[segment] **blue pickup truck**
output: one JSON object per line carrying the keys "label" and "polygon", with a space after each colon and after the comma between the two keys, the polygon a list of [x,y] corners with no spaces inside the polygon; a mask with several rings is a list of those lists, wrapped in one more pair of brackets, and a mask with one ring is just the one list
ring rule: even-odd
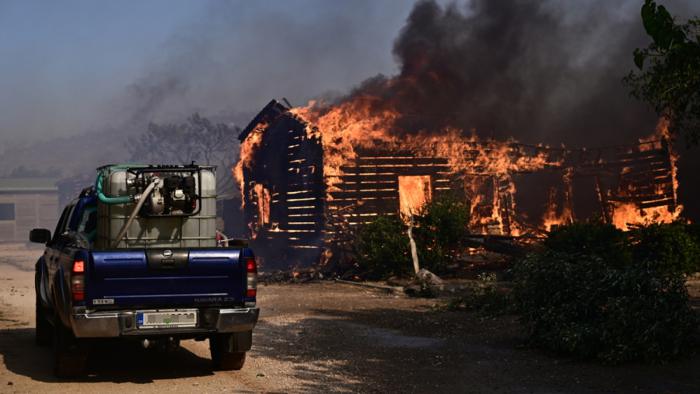
{"label": "blue pickup truck", "polygon": [[177,346],[182,339],[209,340],[214,369],[241,369],[252,342],[252,331],[258,319],[259,310],[256,306],[257,267],[253,253],[243,242],[224,246],[217,242],[213,222],[215,218],[215,195],[213,191],[213,168],[197,166],[146,166],[125,165],[100,167],[95,186],[86,189],[64,209],[53,235],[46,229],[35,229],[30,232],[30,241],[46,244],[45,251],[36,264],[36,341],[38,345],[54,345],[54,373],[60,377],[81,375],[85,371],[90,345],[97,340],[110,337],[139,341],[144,347],[161,346]]}

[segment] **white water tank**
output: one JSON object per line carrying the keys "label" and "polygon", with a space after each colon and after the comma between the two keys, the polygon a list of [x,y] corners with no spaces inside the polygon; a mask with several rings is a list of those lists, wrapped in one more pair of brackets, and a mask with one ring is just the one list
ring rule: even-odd
{"label": "white water tank", "polygon": [[[173,248],[216,247],[216,184],[215,167],[201,166],[194,174],[196,190],[200,197],[198,213],[188,216],[155,216],[143,217],[137,216],[128,228],[126,234],[115,248]],[[114,243],[121,229],[127,221],[135,206],[135,202],[124,204],[106,204],[98,201],[97,237],[95,243],[95,249],[110,249],[115,247]],[[135,175],[122,168],[115,168],[108,171],[102,179],[102,192],[109,197],[128,196],[130,191],[127,187],[127,180],[133,180]],[[190,175],[192,171],[175,172],[171,170],[168,175]],[[135,166],[135,168],[144,168],[147,166]]]}

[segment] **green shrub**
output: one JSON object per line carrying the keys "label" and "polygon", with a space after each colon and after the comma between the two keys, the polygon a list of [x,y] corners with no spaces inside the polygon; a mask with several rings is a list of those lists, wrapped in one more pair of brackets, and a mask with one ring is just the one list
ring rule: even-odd
{"label": "green shrub", "polygon": [[685,227],[686,231],[695,242],[699,245],[700,245],[700,224],[686,224]]}
{"label": "green shrub", "polygon": [[453,298],[448,302],[447,307],[450,310],[465,310],[474,311],[489,317],[498,316],[514,312],[513,303],[509,289],[500,287],[495,274],[482,273],[477,277],[477,281],[470,286],[467,293],[461,296]]}
{"label": "green shrub", "polygon": [[[575,224],[555,230],[543,244],[542,249],[529,255],[514,267],[515,281],[513,295],[522,320],[527,326],[533,343],[544,348],[584,358],[596,358],[613,364],[629,360],[662,361],[678,355],[687,349],[696,330],[698,321],[690,306],[679,259],[689,258],[695,245],[685,243],[685,239],[673,229],[657,229],[641,230],[628,241],[626,234],[608,225],[596,224]],[[683,242],[676,242],[670,251],[652,252],[658,243],[672,236]]]}
{"label": "green shrub", "polygon": [[610,263],[623,265],[629,263],[631,256],[629,248],[627,246],[628,241],[626,234],[612,225],[608,225],[600,223],[576,223],[565,226],[562,226],[551,232],[543,244],[547,249],[557,251],[561,253],[593,255],[599,256]]}
{"label": "green shrub", "polygon": [[689,274],[700,271],[700,247],[693,233],[695,228],[679,223],[671,224],[655,224],[637,229],[630,234],[635,245],[634,252],[634,260],[641,261],[655,262],[660,264],[659,269]]}
{"label": "green shrub", "polygon": [[359,267],[368,279],[383,279],[393,276],[403,276],[413,272],[413,266],[410,255],[409,242],[404,223],[396,216],[381,216],[371,223],[361,227],[357,233],[354,244],[355,252]]}
{"label": "green shrub", "polygon": [[448,195],[436,199],[426,204],[415,218],[414,237],[416,241],[421,267],[437,273],[444,272],[447,265],[454,261],[456,256],[463,247],[463,242],[468,232],[467,228],[469,221],[469,208],[463,201]]}
{"label": "green shrub", "polygon": [[[466,235],[469,218],[469,209],[466,204],[451,196],[444,196],[427,203],[414,218],[413,236],[416,243],[421,268],[425,268],[435,273],[443,272],[448,264],[454,261],[457,254],[463,247],[463,242]],[[360,228],[355,238],[354,247],[358,263],[367,278],[374,279],[383,279],[393,275],[400,276],[413,273],[413,265],[410,252],[410,247],[406,224],[397,216],[381,216],[371,223]]]}

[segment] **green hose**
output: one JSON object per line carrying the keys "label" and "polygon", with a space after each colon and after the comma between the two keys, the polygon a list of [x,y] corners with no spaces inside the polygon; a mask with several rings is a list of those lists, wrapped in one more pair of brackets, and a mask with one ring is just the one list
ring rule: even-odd
{"label": "green hose", "polygon": [[[121,204],[126,204],[132,202],[133,200],[132,196],[120,196],[116,197],[110,196],[105,195],[102,190],[102,182],[105,170],[101,170],[98,174],[96,181],[95,187],[96,193],[100,202],[110,205]],[[109,169],[119,169],[124,166],[114,166]]]}

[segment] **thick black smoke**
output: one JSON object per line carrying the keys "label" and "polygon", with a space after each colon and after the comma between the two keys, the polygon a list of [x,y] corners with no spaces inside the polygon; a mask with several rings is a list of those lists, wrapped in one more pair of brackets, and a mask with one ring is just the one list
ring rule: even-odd
{"label": "thick black smoke", "polygon": [[[439,133],[447,126],[465,130],[475,130],[479,136],[501,139],[512,137],[522,142],[594,147],[635,143],[639,137],[648,136],[655,131],[657,116],[648,105],[631,97],[622,80],[633,68],[632,53],[635,48],[648,46],[649,39],[643,29],[639,12],[642,2],[516,0],[508,1],[479,0],[442,6],[431,0],[425,0],[416,4],[394,44],[394,55],[400,66],[399,74],[390,78],[379,76],[368,79],[342,100],[367,98],[377,110],[395,108],[402,114],[395,133]],[[679,200],[686,205],[685,215],[695,221],[700,220],[700,207],[696,203],[700,190],[695,178],[700,166],[699,156],[679,145],[681,156],[679,163]],[[694,15],[698,6],[670,0],[664,3],[681,21]]]}
{"label": "thick black smoke", "polygon": [[437,132],[447,125],[467,130],[474,129],[482,136],[500,138],[513,137],[524,142],[539,142],[597,146],[635,142],[635,138],[653,132],[656,118],[648,106],[632,99],[621,80],[632,68],[632,50],[648,43],[638,15],[639,6],[602,1],[585,2],[585,7],[572,8],[572,2],[559,3],[534,0],[497,1],[475,0],[468,3],[455,3],[444,7],[431,0],[417,3],[395,42],[394,54],[400,65],[400,74],[393,78],[378,77],[367,80],[349,96],[379,96],[375,104],[379,109],[386,105],[395,107],[404,115],[399,124],[399,132]]}

